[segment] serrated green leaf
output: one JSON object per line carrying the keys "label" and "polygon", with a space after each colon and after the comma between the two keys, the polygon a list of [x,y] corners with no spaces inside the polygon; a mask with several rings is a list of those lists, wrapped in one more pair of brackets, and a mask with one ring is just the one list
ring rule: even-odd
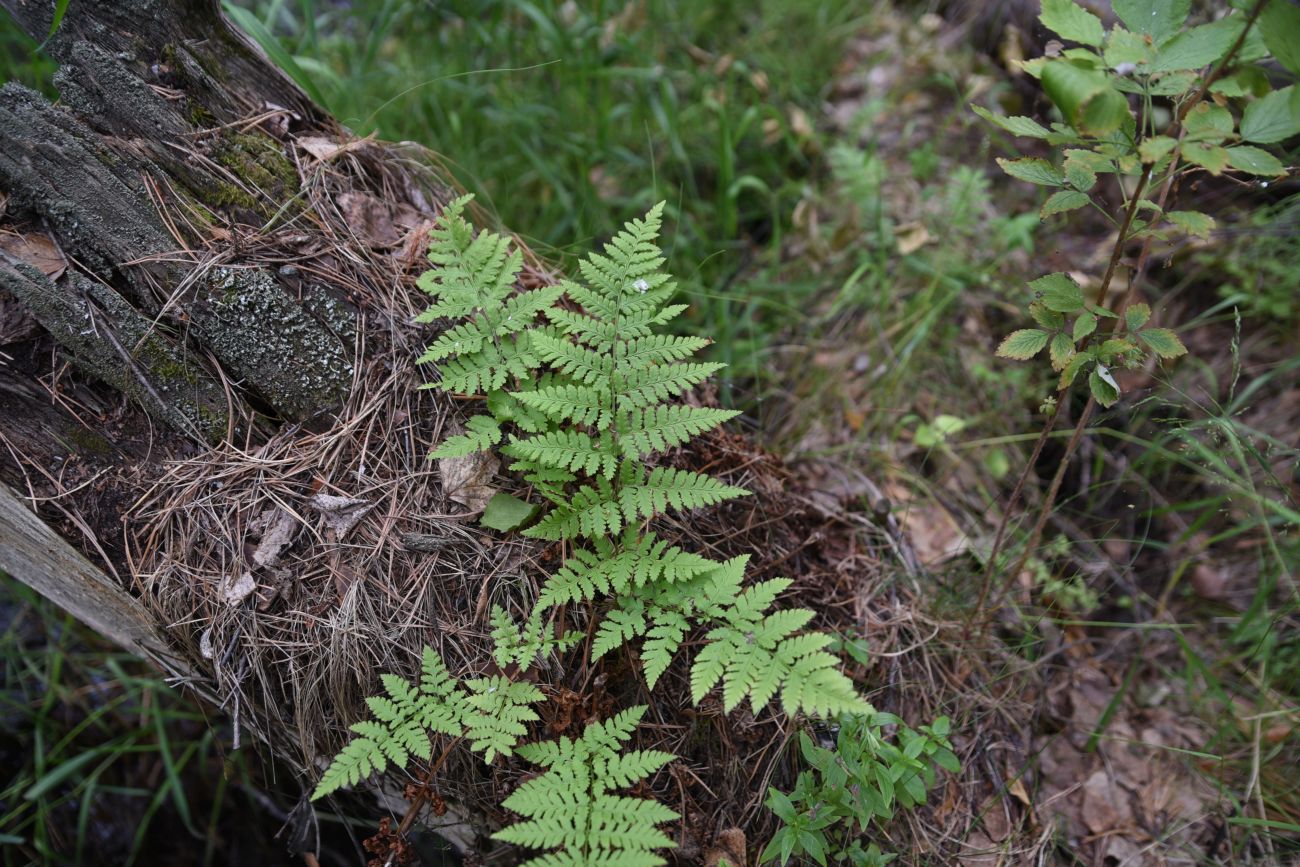
{"label": "serrated green leaf", "polygon": [[1108,67],[1114,69],[1127,65],[1146,65],[1152,60],[1153,48],[1147,37],[1115,26],[1107,39],[1103,57]]}
{"label": "serrated green leaf", "polygon": [[1164,328],[1147,328],[1137,333],[1136,337],[1161,358],[1170,359],[1178,357],[1187,353],[1186,347],[1172,330]]}
{"label": "serrated green leaf", "polygon": [[1029,306],[1028,310],[1031,317],[1037,324],[1050,331],[1064,327],[1064,317],[1061,313],[1050,310],[1038,302],[1032,302]]}
{"label": "serrated green leaf", "polygon": [[1084,134],[1101,136],[1118,130],[1131,120],[1128,104],[1124,97],[1116,90],[1105,72],[1092,69],[1085,69],[1067,60],[1050,61],[1043,69],[1042,78],[1044,89],[1071,126]]}
{"label": "serrated green leaf", "polygon": [[1157,162],[1172,151],[1177,144],[1176,140],[1168,136],[1159,135],[1146,139],[1139,146],[1139,155],[1143,163],[1150,164]]}
{"label": "serrated green leaf", "polygon": [[1220,143],[1233,133],[1234,123],[1232,115],[1227,109],[1204,100],[1186,114],[1184,124],[1188,141],[1203,141]]}
{"label": "serrated green leaf", "polygon": [[1275,177],[1286,174],[1286,169],[1280,160],[1265,150],[1249,145],[1238,145],[1227,148],[1229,166],[1237,170],[1251,174]]}
{"label": "serrated green leaf", "polygon": [[999,158],[997,162],[1004,172],[1017,179],[1044,186],[1062,186],[1065,182],[1065,176],[1049,163],[1044,160],[1036,158],[1026,158],[1011,160]]}
{"label": "serrated green leaf", "polygon": [[538,507],[504,492],[496,492],[488,502],[480,520],[481,525],[498,531],[505,532],[518,528],[527,522],[536,512]]}
{"label": "serrated green leaf", "polygon": [[1039,19],[1045,26],[1063,38],[1088,45],[1101,46],[1104,34],[1100,19],[1070,0],[1042,0],[1041,11]]}
{"label": "serrated green leaf", "polygon": [[1089,196],[1085,193],[1074,190],[1062,190],[1054,193],[1046,200],[1039,212],[1040,218],[1045,218],[1052,215],[1070,211],[1086,206],[1090,201]]}
{"label": "serrated green leaf", "polygon": [[1194,142],[1184,145],[1181,152],[1185,160],[1190,163],[1201,166],[1214,175],[1220,174],[1228,166],[1229,156],[1227,150],[1221,146],[1202,142]]}
{"label": "serrated green leaf", "polygon": [[[1260,144],[1278,143],[1300,133],[1300,91],[1293,85],[1270,93],[1252,102],[1246,107],[1240,126],[1240,134],[1244,140]],[[1293,95],[1299,97],[1293,101]]]}
{"label": "serrated green leaf", "polygon": [[1190,0],[1114,0],[1113,7],[1116,14],[1130,30],[1150,35],[1157,45],[1181,30],[1188,16],[1190,8]]}
{"label": "serrated green leaf", "polygon": [[1085,365],[1094,359],[1091,352],[1080,352],[1073,355],[1062,372],[1058,385],[1058,390],[1065,390],[1072,384]]}
{"label": "serrated green leaf", "polygon": [[1053,370],[1060,371],[1065,367],[1074,353],[1074,344],[1070,337],[1064,333],[1057,333],[1052,338],[1049,349],[1050,358]]}
{"label": "serrated green leaf", "polygon": [[1180,33],[1161,46],[1151,66],[1152,72],[1201,69],[1221,59],[1231,47],[1245,26],[1245,16],[1233,15]]}
{"label": "serrated green leaf", "polygon": [[1054,273],[1039,278],[1029,283],[1029,287],[1038,295],[1042,304],[1051,310],[1066,314],[1073,313],[1083,309],[1085,303],[1081,288],[1065,273]]}
{"label": "serrated green leaf", "polygon": [[1019,360],[1026,360],[1033,357],[1047,345],[1049,337],[1047,332],[1036,329],[1021,329],[1013,332],[1005,338],[996,350],[997,356]]}
{"label": "serrated green leaf", "polygon": [[[1097,181],[1097,170],[1092,166],[1080,159],[1068,155],[1063,166],[1068,183],[1078,191],[1086,192],[1092,189]],[[1070,151],[1069,154],[1087,153],[1078,151]]]}
{"label": "serrated green leaf", "polygon": [[1108,408],[1118,401],[1120,395],[1118,387],[1108,370],[1099,364],[1089,375],[1089,386],[1092,394],[1099,404]]}
{"label": "serrated green leaf", "polygon": [[1168,221],[1191,235],[1206,239],[1210,237],[1216,226],[1215,219],[1203,213],[1192,211],[1169,211],[1165,216]]}
{"label": "serrated green leaf", "polygon": [[1003,116],[995,114],[980,106],[972,104],[971,108],[978,116],[1015,135],[1019,136],[1037,138],[1048,138],[1049,130],[1029,117],[1019,116]]}
{"label": "serrated green leaf", "polygon": [[1072,337],[1075,343],[1079,343],[1085,338],[1093,333],[1096,329],[1098,321],[1098,317],[1090,312],[1083,312],[1076,320],[1073,327]]}
{"label": "serrated green leaf", "polygon": [[1125,319],[1127,327],[1131,331],[1138,331],[1149,321],[1151,312],[1149,305],[1142,303],[1136,303],[1128,306],[1125,312]]}
{"label": "serrated green leaf", "polygon": [[1258,28],[1265,43],[1275,59],[1292,74],[1300,75],[1300,6],[1289,0],[1270,0],[1261,14]]}

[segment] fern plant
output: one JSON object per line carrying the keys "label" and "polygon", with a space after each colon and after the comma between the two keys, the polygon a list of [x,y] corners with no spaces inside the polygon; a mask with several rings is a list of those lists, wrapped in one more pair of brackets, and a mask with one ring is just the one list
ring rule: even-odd
{"label": "fern plant", "polygon": [[[698,704],[719,684],[725,712],[747,699],[756,714],[778,697],[785,713],[850,714],[872,711],[843,673],[826,634],[803,632],[814,612],[775,606],[791,582],[782,578],[745,586],[746,556],[719,563],[671,544],[653,533],[653,522],[663,514],[713,505],[749,493],[707,475],[658,463],[659,456],[734,418],[734,411],[685,405],[680,398],[722,366],[692,359],[709,341],[659,332],[686,308],[670,302],[675,289],[657,245],[663,205],[657,205],[580,264],[581,279],[523,293],[513,289],[522,258],[501,235],[476,231],[463,216],[468,196],[449,204],[431,237],[430,270],[419,283],[435,300],[422,320],[451,320],[420,360],[440,369],[434,387],[483,399],[486,410],[435,449],[433,458],[457,457],[497,447],[549,508],[523,535],[565,544],[569,555],[544,584],[534,607],[517,622],[501,607],[491,611],[494,662],[506,674],[455,682],[432,651],[425,651],[425,676],[415,689],[395,676],[383,679],[387,695],[369,700],[374,719],[352,727],[358,736],[334,761],[317,787],[317,797],[413,757],[429,759],[431,731],[466,740],[488,760],[514,751],[547,770],[523,785],[503,804],[525,820],[498,833],[498,839],[552,851],[529,864],[654,866],[665,862],[653,850],[673,845],[657,826],[677,816],[662,804],[613,793],[655,772],[674,757],[657,751],[622,751],[646,708],[634,708],[588,728],[580,739],[518,746],[542,693],[530,683],[505,676],[533,668],[541,658],[573,648],[583,631],[555,634],[573,607],[586,608],[595,619],[590,651],[593,660],[640,640],[641,673],[653,689],[691,632],[703,633],[690,673],[692,700]],[[484,525],[513,530],[532,510],[518,501],[513,524],[485,514]]]}
{"label": "fern plant", "polygon": [[311,797],[316,800],[357,782],[374,773],[382,773],[391,765],[404,768],[413,756],[427,761],[432,758],[431,734],[440,734],[470,740],[471,749],[482,752],[484,761],[490,763],[498,755],[511,755],[516,742],[527,733],[526,724],[539,718],[531,706],[545,698],[535,685],[498,676],[456,681],[437,652],[427,646],[423,653],[421,678],[416,686],[393,674],[380,676],[386,694],[366,699],[373,719],[354,723],[350,728],[356,735],[325,771]]}
{"label": "fern plant", "polygon": [[589,723],[580,738],[522,745],[518,755],[546,769],[544,774],[523,783],[502,805],[525,819],[492,835],[497,839],[530,848],[559,850],[525,862],[525,867],[657,867],[667,862],[652,850],[675,847],[673,842],[657,825],[676,819],[679,815],[656,801],[614,794],[648,777],[676,757],[657,750],[623,751],[646,708],[641,706],[625,710],[604,723]]}

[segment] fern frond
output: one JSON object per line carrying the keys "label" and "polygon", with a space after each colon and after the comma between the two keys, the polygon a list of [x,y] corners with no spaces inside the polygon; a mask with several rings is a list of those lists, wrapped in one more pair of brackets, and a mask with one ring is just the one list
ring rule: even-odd
{"label": "fern frond", "polygon": [[594,599],[598,593],[622,593],[651,584],[670,584],[694,578],[715,569],[719,564],[658,539],[653,533],[640,536],[628,531],[617,548],[607,540],[597,540],[595,552],[578,548],[555,574],[548,578],[539,596],[538,607],[544,608],[568,602],[587,601]]}
{"label": "fern frond", "polygon": [[680,405],[662,405],[642,410],[634,410],[624,415],[619,426],[619,445],[628,456],[640,456],[667,449],[680,444],[739,415],[739,411],[696,407]]}
{"label": "fern frond", "polygon": [[536,332],[533,341],[535,352],[543,360],[551,364],[559,371],[579,382],[590,385],[607,380],[614,369],[615,361],[611,355],[595,351],[575,343],[568,339],[543,332]]}
{"label": "fern frond", "polygon": [[558,430],[529,437],[515,439],[503,450],[507,455],[535,463],[541,466],[583,472],[592,476],[601,475],[608,479],[613,478],[618,466],[618,458],[611,444],[600,442],[585,433],[569,430]]}
{"label": "fern frond", "polygon": [[689,357],[699,350],[710,345],[712,341],[704,338],[669,335],[652,335],[652,336],[619,341],[615,348],[616,368],[620,374],[627,374],[661,364],[680,361]]}
{"label": "fern frond", "polygon": [[666,467],[655,467],[641,479],[624,485],[619,491],[619,505],[626,523],[643,518],[651,518],[672,509],[683,511],[712,505],[750,493],[743,489],[727,485],[711,477],[689,471]]}
{"label": "fern frond", "polygon": [[554,541],[583,537],[596,538],[614,535],[624,527],[624,511],[619,502],[620,496],[605,479],[597,479],[596,486],[583,485],[574,492],[568,503],[561,503],[531,527],[522,531],[522,535]]}
{"label": "fern frond", "polygon": [[666,861],[651,850],[674,847],[673,841],[657,826],[678,818],[675,812],[656,801],[611,794],[611,790],[628,787],[649,776],[675,757],[659,751],[622,751],[646,707],[631,708],[602,723],[589,723],[581,738],[520,746],[518,755],[547,769],[543,774],[522,784],[502,804],[524,819],[495,833],[493,838],[532,848],[561,850],[526,862],[544,867],[614,865],[657,867]]}
{"label": "fern frond", "polygon": [[519,402],[542,413],[553,421],[560,422],[567,421],[577,425],[605,428],[610,426],[612,418],[609,408],[609,391],[607,386],[555,385],[528,392],[521,392],[514,394]]}
{"label": "fern frond", "polygon": [[783,710],[790,716],[802,711],[824,715],[867,712],[869,706],[858,695],[851,681],[838,670],[839,660],[824,649],[832,640],[825,634],[793,634],[809,622],[814,613],[805,609],[785,609],[767,615],[766,611],[790,582],[785,579],[775,579],[755,585],[736,597],[734,605],[722,614],[723,623],[706,634],[707,644],[698,652],[691,670],[692,697],[697,703],[721,680],[724,712],[731,712],[747,695],[755,715],[780,691]]}
{"label": "fern frond", "polygon": [[481,415],[470,418],[466,425],[465,433],[447,438],[430,456],[435,459],[464,456],[488,450],[501,441],[502,433],[498,422],[490,416]]}
{"label": "fern frond", "polygon": [[611,650],[626,644],[645,632],[647,627],[643,602],[635,597],[625,597],[618,608],[609,611],[601,621],[592,644],[591,655],[593,660],[599,658]]}
{"label": "fern frond", "polygon": [[494,659],[502,669],[513,664],[522,669],[527,669],[539,658],[555,651],[570,648],[582,638],[581,633],[571,632],[560,638],[548,635],[542,621],[543,607],[538,604],[524,622],[519,626],[501,606],[494,606],[490,617],[493,628],[491,633],[494,644]]}
{"label": "fern frond", "polygon": [[497,755],[511,755],[518,740],[527,734],[526,723],[538,720],[537,714],[529,705],[542,701],[545,697],[533,684],[525,682],[512,682],[501,676],[466,680],[465,686],[469,694],[466,699],[467,710],[463,717],[465,736],[470,742],[470,749],[484,752],[484,761],[490,764]]}
{"label": "fern frond", "polygon": [[323,774],[312,794],[311,798],[315,800],[326,796],[344,787],[353,785],[374,773],[382,773],[388,766],[389,761],[379,742],[366,737],[359,737],[353,739],[335,758]]}
{"label": "fern frond", "polygon": [[617,405],[620,410],[636,409],[673,398],[707,379],[726,365],[714,362],[710,363],[682,363],[657,365],[623,375],[621,379]]}

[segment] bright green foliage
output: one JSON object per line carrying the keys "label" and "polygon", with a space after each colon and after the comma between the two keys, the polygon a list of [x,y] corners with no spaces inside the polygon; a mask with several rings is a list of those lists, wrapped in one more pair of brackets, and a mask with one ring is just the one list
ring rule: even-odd
{"label": "bright green foliage", "polygon": [[[557,299],[561,291],[557,286],[516,294],[513,287],[522,263],[521,253],[505,237],[489,232],[476,232],[462,214],[472,196],[463,196],[446,205],[431,234],[429,260],[434,267],[420,276],[419,287],[434,297],[434,304],[417,318],[424,323],[444,318],[460,320],[436,339],[419,359],[419,363],[439,362],[440,378],[435,387],[448,392],[483,393],[502,388],[510,377],[526,378],[538,364],[529,347],[535,317]],[[461,453],[469,445],[494,445],[497,439],[487,439],[480,433],[479,438],[452,446],[453,453]]]}
{"label": "bright green foliage", "polygon": [[355,723],[350,729],[360,736],[352,740],[326,770],[313,793],[313,799],[322,797],[344,786],[353,785],[366,776],[386,769],[390,763],[405,767],[411,755],[428,760],[432,756],[428,732],[459,735],[463,727],[462,720],[468,708],[465,694],[448,672],[443,661],[435,651],[425,647],[420,684],[416,688],[395,675],[386,674],[380,677],[387,694],[366,699],[374,720]]}
{"label": "bright green foliage", "polygon": [[431,455],[435,458],[459,457],[487,450],[499,443],[502,437],[500,426],[491,416],[480,415],[472,418],[467,422],[465,434],[446,439]]}
{"label": "bright green foliage", "polygon": [[502,677],[457,682],[450,674],[440,656],[431,648],[424,648],[421,680],[415,687],[396,675],[387,674],[380,676],[386,694],[366,699],[374,719],[353,724],[350,728],[356,735],[325,771],[311,797],[315,800],[393,766],[405,767],[413,757],[428,760],[432,757],[430,735],[435,733],[470,739],[472,749],[484,752],[484,760],[490,763],[497,754],[509,755],[518,739],[527,733],[524,723],[538,719],[529,705],[544,699],[542,693],[531,683],[512,683]]}
{"label": "bright green foliage", "polygon": [[[1077,44],[1052,57],[1024,62],[1023,68],[1038,78],[1066,121],[1048,128],[1027,117],[1002,117],[976,106],[976,114],[1014,135],[1041,139],[1058,150],[1058,159],[998,159],[1003,170],[1017,179],[1054,189],[1039,212],[1044,218],[1090,206],[1106,211],[1098,197],[1100,174],[1120,175],[1122,190],[1139,190],[1141,197],[1114,208],[1112,219],[1128,232],[1119,240],[1165,238],[1179,233],[1209,239],[1216,229],[1214,218],[1194,210],[1163,210],[1164,194],[1184,176],[1201,171],[1216,175],[1231,171],[1269,177],[1285,175],[1284,161],[1258,145],[1280,143],[1300,134],[1300,102],[1293,86],[1270,91],[1264,68],[1269,50],[1289,69],[1300,43],[1300,16],[1289,3],[1268,3],[1264,10],[1262,40],[1248,38],[1248,14],[1240,10],[1207,24],[1187,28],[1188,0],[1122,0],[1114,8],[1124,25],[1105,30],[1098,18],[1073,0],[1043,0],[1040,21],[1064,40]],[[1059,372],[1058,390],[1066,390],[1085,373],[1091,395],[1107,408],[1121,398],[1114,367],[1139,365],[1148,354],[1173,360],[1187,351],[1172,329],[1150,327],[1150,309],[1142,304],[1140,316],[1132,307],[1123,319],[1101,305],[1103,292],[1091,302],[1071,276],[1056,272],[1030,282],[1033,298],[1026,310],[1039,327],[1015,329],[998,345],[997,356],[1025,361],[1047,350],[1053,371]],[[1172,118],[1151,109],[1154,99],[1168,100],[1176,109]]]}
{"label": "bright green foliage", "polygon": [[511,664],[527,670],[538,658],[553,652],[566,649],[574,645],[581,637],[580,633],[572,633],[558,639],[546,634],[546,628],[542,621],[543,609],[539,604],[521,626],[515,623],[506,611],[498,605],[493,607],[491,618],[495,662],[504,669]]}
{"label": "bright green foliage", "polygon": [[[892,819],[896,805],[909,810],[923,803],[936,778],[936,767],[956,773],[960,765],[948,742],[949,722],[945,716],[915,732],[892,714],[872,712],[864,716],[841,716],[834,749],[819,745],[804,731],[799,737],[801,754],[811,769],[800,772],[794,789],[787,794],[771,787],[767,804],[783,823],[761,855],[761,863],[776,860],[784,866],[792,857],[807,856],[819,864],[846,863],[860,867],[888,864],[895,856],[883,854],[874,843],[864,849],[860,837],[875,821]],[[896,742],[888,741],[881,732],[885,726],[898,726]]]}
{"label": "bright green foliage", "polygon": [[[780,690],[782,707],[791,716],[801,710],[820,715],[867,712],[868,706],[857,694],[851,681],[838,670],[839,659],[824,650],[833,640],[824,633],[796,634],[813,616],[807,609],[786,609],[768,613],[775,600],[791,583],[788,579],[774,579],[756,584],[742,592],[721,616],[722,623],[707,634],[708,643],[697,655],[691,671],[692,698],[697,702],[721,679],[724,711],[731,712],[747,695],[756,714]],[[739,558],[742,571],[745,558]]]}
{"label": "bright green foliage", "polygon": [[518,751],[520,756],[546,769],[544,774],[522,784],[502,805],[525,819],[492,835],[497,839],[536,849],[555,849],[559,851],[527,861],[524,867],[605,867],[656,867],[667,862],[652,850],[675,847],[671,839],[656,826],[677,818],[678,814],[655,801],[614,794],[648,777],[675,757],[660,751],[623,751],[646,707],[633,707],[602,723],[589,723],[581,738],[524,745]]}

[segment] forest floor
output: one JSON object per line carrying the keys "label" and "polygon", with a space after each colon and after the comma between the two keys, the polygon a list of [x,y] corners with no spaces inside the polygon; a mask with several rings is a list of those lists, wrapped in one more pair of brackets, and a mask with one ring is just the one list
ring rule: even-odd
{"label": "forest floor", "polygon": [[[831,3],[769,2],[703,11],[662,0],[627,4],[600,19],[567,4],[544,12],[507,3],[490,15],[425,21],[379,3],[257,6],[331,110],[359,133],[418,140],[457,158],[447,169],[541,251],[562,262],[656,199],[669,198],[675,234],[670,266],[685,277],[693,330],[715,337],[714,357],[732,364],[719,399],[745,410],[744,426],[828,504],[894,516],[917,558],[872,573],[870,618],[846,640],[861,656],[870,699],[915,725],[948,715],[963,770],[940,778],[925,807],[867,833],[906,864],[1230,864],[1300,862],[1300,657],[1295,587],[1300,399],[1298,198],[1294,181],[1271,188],[1205,182],[1185,191],[1223,227],[1208,240],[1161,249],[1145,297],[1192,349],[1178,364],[1124,372],[1125,400],[1094,419],[1042,542],[1020,574],[996,578],[988,610],[974,610],[1005,498],[1042,423],[1037,407],[1053,386],[1037,372],[993,357],[993,347],[1016,324],[1027,278],[1062,269],[1095,284],[1114,236],[1106,222],[1038,218],[1039,191],[1000,175],[993,158],[1012,154],[1018,142],[989,131],[969,110],[970,102],[1037,117],[1048,108],[1009,63],[1041,49],[1033,20],[878,6],[858,17]],[[11,770],[0,797],[0,850],[9,864],[13,840],[38,836],[66,852],[134,853],[138,863],[275,863],[284,857],[274,834],[296,801],[290,775],[230,749],[230,721],[200,712],[130,660],[114,656],[44,605],[18,592],[4,606],[1,752]],[[1020,542],[1064,443],[1060,432],[1045,451],[1011,531]],[[49,798],[70,780],[81,780],[74,798]],[[468,69],[495,69],[500,75],[455,77]],[[41,64],[9,75],[48,76]],[[430,61],[428,43],[448,48]]]}

